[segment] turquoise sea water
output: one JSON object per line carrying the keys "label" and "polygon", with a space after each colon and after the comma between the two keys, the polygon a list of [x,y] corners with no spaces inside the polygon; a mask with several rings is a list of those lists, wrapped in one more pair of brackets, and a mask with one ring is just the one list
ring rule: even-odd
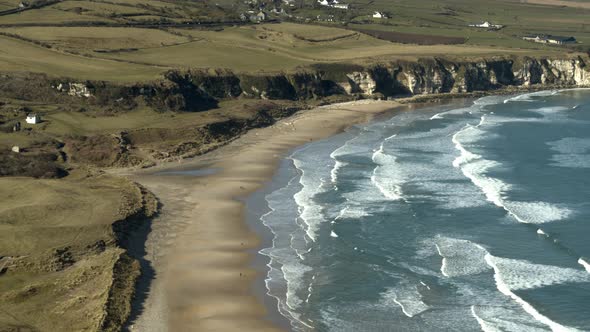
{"label": "turquoise sea water", "polygon": [[354,128],[343,134],[304,146],[292,153],[274,179],[274,189],[265,197],[270,210],[260,218],[274,236],[272,247],[260,251],[271,259],[266,284],[269,294],[278,299],[279,311],[290,320],[294,330],[351,331],[590,331],[590,90],[570,90],[541,92],[515,96],[497,96],[485,97],[460,107],[440,106],[397,114],[389,119]]}

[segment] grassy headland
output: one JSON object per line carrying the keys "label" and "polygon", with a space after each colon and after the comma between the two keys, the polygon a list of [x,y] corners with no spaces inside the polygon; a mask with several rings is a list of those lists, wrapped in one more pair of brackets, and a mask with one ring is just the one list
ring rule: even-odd
{"label": "grassy headland", "polygon": [[[0,276],[0,330],[31,331],[117,330],[130,311],[130,298],[133,294],[133,285],[140,272],[138,263],[132,259],[120,245],[130,230],[137,228],[157,211],[157,202],[153,196],[141,188],[125,179],[106,176],[82,177],[71,175],[65,180],[42,180],[18,177],[9,177],[0,179]],[[128,284],[119,292],[111,292],[113,285]]]}

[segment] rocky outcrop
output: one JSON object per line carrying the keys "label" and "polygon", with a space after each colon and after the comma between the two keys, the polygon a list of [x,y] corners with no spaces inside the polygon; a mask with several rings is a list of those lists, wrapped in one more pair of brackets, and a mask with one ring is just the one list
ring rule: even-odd
{"label": "rocky outcrop", "polygon": [[66,93],[70,96],[89,98],[92,96],[91,88],[84,83],[74,83],[66,82],[64,83],[59,83],[56,87],[57,91]]}
{"label": "rocky outcrop", "polygon": [[154,82],[125,85],[96,81],[77,82],[66,79],[50,79],[42,75],[17,76],[0,75],[0,96],[17,99],[53,102],[75,106],[79,109],[95,107],[112,112],[126,111],[143,104],[149,105],[157,111],[196,112],[215,108],[220,100],[238,98],[301,100],[318,99],[335,95],[376,98],[392,98],[405,96],[450,93],[463,93],[494,90],[503,88],[562,87],[590,86],[590,57],[583,55],[577,56],[565,55],[561,58],[506,57],[474,60],[453,61],[442,58],[430,58],[413,61],[387,61],[371,65],[337,64],[319,64],[288,73],[235,73],[229,70],[175,70],[167,72],[162,79]]}
{"label": "rocky outcrop", "polygon": [[365,67],[344,65],[332,66],[326,71],[320,67],[295,73],[251,74],[233,74],[229,71],[216,72],[193,71],[182,74],[178,73],[166,76],[175,83],[179,82],[173,78],[183,77],[184,81],[190,81],[201,94],[216,98],[227,98],[241,96],[252,98],[302,100],[333,95],[361,95],[367,97],[391,97],[448,93],[461,93],[492,90],[509,87],[520,88],[527,88],[538,85],[544,85],[548,87],[569,87],[590,86],[590,70],[587,66],[590,60],[586,57],[580,56],[562,59],[517,57],[486,59],[476,61],[452,61],[435,58],[413,61],[393,61]]}

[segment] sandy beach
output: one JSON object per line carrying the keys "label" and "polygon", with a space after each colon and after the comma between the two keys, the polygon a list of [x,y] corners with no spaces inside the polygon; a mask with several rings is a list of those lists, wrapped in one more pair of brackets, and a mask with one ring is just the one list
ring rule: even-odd
{"label": "sandy beach", "polygon": [[[252,267],[252,250],[260,247],[260,239],[244,221],[245,205],[240,199],[261,188],[272,176],[281,158],[294,147],[333,135],[352,125],[369,121],[375,116],[387,111],[406,107],[394,102],[360,101],[326,106],[299,113],[266,128],[253,130],[220,149],[194,159],[171,163],[127,175],[155,193],[162,205],[161,215],[154,221],[145,246],[145,259],[153,273],[145,276],[140,285],[139,308],[132,317],[129,329],[135,331],[274,331],[281,330],[267,319],[267,309],[254,294],[252,285],[260,275]],[[210,169],[218,170],[213,174],[199,177],[181,170]]]}

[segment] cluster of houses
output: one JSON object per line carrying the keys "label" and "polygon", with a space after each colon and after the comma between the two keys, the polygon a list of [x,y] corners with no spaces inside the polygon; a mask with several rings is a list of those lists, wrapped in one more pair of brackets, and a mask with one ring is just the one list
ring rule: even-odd
{"label": "cluster of houses", "polygon": [[318,0],[318,2],[320,5],[334,8],[347,10],[350,9],[350,5],[348,4],[341,3],[337,0]]}
{"label": "cluster of houses", "polygon": [[[28,113],[25,120],[27,124],[37,124],[42,122],[41,116],[39,114],[33,113]],[[12,132],[16,132],[21,131],[21,123],[22,122],[18,121],[11,128]],[[23,152],[23,149],[21,148],[17,145],[16,145],[11,148],[12,153],[19,153]]]}
{"label": "cluster of houses", "polygon": [[571,36],[570,37],[562,36],[558,36],[539,34],[535,34],[533,35],[529,35],[522,37],[523,40],[537,42],[537,43],[552,44],[559,45],[570,44],[574,44],[577,42],[575,38]]}
{"label": "cluster of houses", "polygon": [[[523,40],[547,44],[561,45],[568,44],[573,44],[577,42],[574,37],[558,36],[543,34],[526,35],[522,37]],[[269,18],[267,13],[261,9],[257,12],[253,11],[249,11],[240,15],[241,21],[249,21],[255,23],[260,23],[265,21]],[[335,8],[347,10],[351,8],[349,4],[340,3],[339,0],[317,0],[320,5]],[[469,26],[488,30],[499,30],[505,27],[499,24],[494,24],[488,21],[484,21],[479,23],[469,24]],[[374,19],[388,19],[391,17],[386,12],[376,11],[370,16]],[[316,17],[317,21],[331,22],[335,22],[335,18],[334,15],[319,15]],[[288,15],[282,8],[279,9],[275,8],[270,12],[279,15]],[[285,4],[293,6],[294,0],[282,0]],[[306,19],[302,17],[295,17],[298,19]],[[31,123],[28,117],[27,119],[27,123]]]}
{"label": "cluster of houses", "polygon": [[[576,39],[571,36],[557,36],[545,34],[533,34],[531,35],[527,35],[522,37],[523,40],[535,42],[539,43],[559,45],[572,44],[577,43]],[[497,24],[493,24],[488,21],[483,22],[468,25],[471,27],[482,28],[489,30],[498,30],[503,28],[505,26]]]}
{"label": "cluster of houses", "polygon": [[245,21],[249,21],[255,23],[260,23],[267,20],[268,18],[268,14],[261,10],[259,12],[251,11],[249,11],[245,13],[240,14],[240,20]]}
{"label": "cluster of houses", "polygon": [[[266,12],[263,4],[258,7],[258,11],[250,10],[241,14],[240,15],[240,19],[245,22],[260,23],[269,20],[269,15],[267,11]],[[344,10],[348,10],[351,8],[349,4],[341,3],[340,0],[317,0],[317,3],[322,6]],[[295,17],[289,14],[282,8],[275,8],[269,11],[270,14],[279,15],[283,15],[297,19],[309,21],[309,18],[301,17]],[[389,19],[390,15],[381,11],[376,11],[368,16],[376,19]],[[316,18],[317,21],[330,22],[335,22],[336,20],[334,15],[318,15]],[[293,7],[295,6],[295,0],[281,0],[285,5]],[[259,4],[259,0],[248,0],[244,3],[255,6]]]}
{"label": "cluster of houses", "polygon": [[323,6],[341,9],[350,9],[350,5],[345,3],[341,3],[337,0],[318,0],[318,3]]}

